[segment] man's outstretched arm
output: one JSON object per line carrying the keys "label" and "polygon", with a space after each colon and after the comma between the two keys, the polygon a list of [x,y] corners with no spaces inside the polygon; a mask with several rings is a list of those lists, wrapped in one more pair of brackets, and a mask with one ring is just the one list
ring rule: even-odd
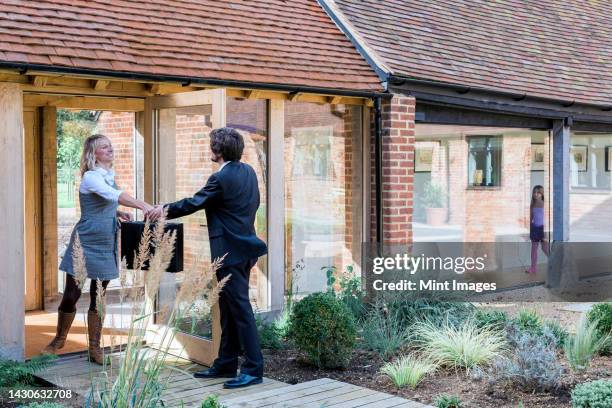
{"label": "man's outstretched arm", "polygon": [[166,204],[158,208],[159,214],[151,214],[151,219],[155,220],[161,213],[164,209],[167,210],[167,219],[172,219],[189,215],[199,210],[204,209],[222,198],[222,190],[219,182],[215,174],[212,174],[208,180],[207,184],[192,197],[183,199],[175,202]]}

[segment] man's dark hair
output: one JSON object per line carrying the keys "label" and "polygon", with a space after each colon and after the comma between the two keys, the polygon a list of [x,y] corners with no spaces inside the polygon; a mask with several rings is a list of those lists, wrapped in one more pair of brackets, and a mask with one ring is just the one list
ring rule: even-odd
{"label": "man's dark hair", "polygon": [[244,143],[242,135],[239,132],[232,128],[226,127],[214,129],[210,134],[210,143],[211,149],[216,155],[221,155],[224,161],[236,161],[240,160],[244,149]]}

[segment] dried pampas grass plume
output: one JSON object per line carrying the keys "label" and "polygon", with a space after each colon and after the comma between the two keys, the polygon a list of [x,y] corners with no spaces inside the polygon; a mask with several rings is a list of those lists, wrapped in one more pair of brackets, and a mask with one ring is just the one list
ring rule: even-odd
{"label": "dried pampas grass plume", "polygon": [[176,238],[176,231],[171,231],[165,232],[165,227],[166,210],[158,220],[153,232],[152,244],[155,248],[155,252],[151,258],[149,264],[149,269],[146,278],[146,286],[150,293],[157,293],[162,275],[167,269],[172,259]]}
{"label": "dried pampas grass plume", "polygon": [[106,312],[105,295],[105,290],[101,280],[96,278],[96,310],[100,319],[103,325]]}
{"label": "dried pampas grass plume", "polygon": [[135,261],[134,270],[141,271],[145,264],[149,259],[150,257],[150,248],[151,244],[152,234],[150,226],[150,220],[146,218],[145,222],[144,231],[141,240],[139,244],[138,250],[134,257]]}
{"label": "dried pampas grass plume", "polygon": [[122,260],[120,268],[120,277],[119,275],[120,283],[120,302],[122,302],[126,299],[127,295],[128,280],[127,259],[124,257]]}
{"label": "dried pampas grass plume", "polygon": [[73,244],[72,253],[72,259],[74,275],[74,278],[80,290],[82,290],[83,287],[87,278],[87,274],[85,257],[83,249],[81,243],[79,235],[75,230],[75,236]]}
{"label": "dried pampas grass plume", "polygon": [[212,284],[215,277],[215,273],[221,266],[227,254],[222,257],[217,259],[208,267],[204,267],[200,254],[193,265],[192,270],[186,272],[185,278],[182,283],[176,298],[175,308],[179,308],[180,304],[186,304],[191,305],[197,300],[206,297],[208,309],[218,301],[219,294],[231,275],[229,275],[223,279],[215,286]]}

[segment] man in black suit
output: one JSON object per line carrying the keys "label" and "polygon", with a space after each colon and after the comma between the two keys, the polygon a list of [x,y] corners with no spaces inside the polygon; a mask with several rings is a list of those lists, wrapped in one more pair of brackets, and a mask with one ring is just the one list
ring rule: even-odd
{"label": "man in black suit", "polygon": [[[218,281],[231,274],[220,295],[219,303],[222,334],[219,353],[211,368],[194,374],[197,378],[217,378],[224,377],[233,378],[224,384],[224,388],[236,388],[261,383],[263,375],[263,360],[254,315],[248,296],[250,270],[255,265],[257,258],[267,253],[266,244],[256,236],[254,224],[256,214],[260,201],[257,177],[252,167],[240,161],[244,147],[243,137],[233,128],[220,128],[212,131],[210,135],[210,144],[213,161],[221,165],[218,171],[210,176],[205,186],[192,197],[156,207],[145,215],[151,219],[157,219],[165,208],[168,219],[186,216],[204,208],[206,213],[212,260],[227,254],[222,266],[216,273]],[[240,369],[240,374],[236,376],[238,358],[243,348],[245,359]]]}

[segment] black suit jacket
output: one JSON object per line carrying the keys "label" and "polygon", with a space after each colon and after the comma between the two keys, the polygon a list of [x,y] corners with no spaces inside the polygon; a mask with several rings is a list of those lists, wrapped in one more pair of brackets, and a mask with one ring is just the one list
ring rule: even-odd
{"label": "black suit jacket", "polygon": [[220,171],[210,176],[205,186],[192,197],[183,199],[166,205],[168,220],[188,215],[204,208],[207,217],[211,254],[213,260],[227,254],[222,266],[230,266],[267,254],[267,245],[256,236],[254,225],[256,212],[260,203],[259,191],[256,173],[250,165],[237,161],[228,162]]}

